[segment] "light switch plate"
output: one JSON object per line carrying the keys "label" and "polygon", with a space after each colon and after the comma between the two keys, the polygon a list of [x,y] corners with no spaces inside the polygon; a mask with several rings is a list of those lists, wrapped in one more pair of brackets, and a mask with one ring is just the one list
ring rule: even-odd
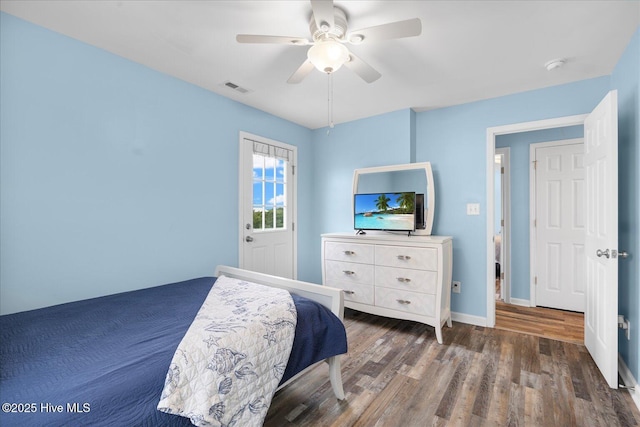
{"label": "light switch plate", "polygon": [[467,215],[480,215],[480,204],[478,203],[468,203],[467,206]]}

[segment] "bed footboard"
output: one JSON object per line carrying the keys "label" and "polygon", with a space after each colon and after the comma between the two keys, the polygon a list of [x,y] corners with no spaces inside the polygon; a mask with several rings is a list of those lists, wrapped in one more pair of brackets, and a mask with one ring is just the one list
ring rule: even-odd
{"label": "bed footboard", "polygon": [[340,320],[344,320],[344,299],[342,290],[326,286],[259,273],[227,266],[219,265],[216,269],[216,276],[223,274],[228,277],[236,278],[288,290],[289,292],[318,302],[331,310]]}
{"label": "bed footboard", "polygon": [[[310,299],[319,303],[326,307],[332,312],[342,321],[344,320],[344,299],[342,290],[336,288],[259,273],[227,266],[218,266],[215,271],[216,276],[222,275],[261,284],[285,289],[291,293]],[[342,383],[340,357],[341,356],[337,355],[323,360],[329,365],[329,377],[332,388],[335,395],[339,400],[344,400],[345,396]],[[282,388],[301,376],[317,364],[308,367],[281,385],[278,389]]]}

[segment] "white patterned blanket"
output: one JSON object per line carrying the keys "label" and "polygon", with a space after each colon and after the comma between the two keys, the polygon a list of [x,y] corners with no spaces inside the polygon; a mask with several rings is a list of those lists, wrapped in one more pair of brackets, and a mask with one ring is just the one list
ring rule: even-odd
{"label": "white patterned blanket", "polygon": [[285,370],[292,347],[297,319],[297,314],[291,295],[284,290],[221,276],[219,276],[193,322],[176,350],[167,374],[158,410],[190,418],[192,423],[199,426],[262,426],[272,398]]}

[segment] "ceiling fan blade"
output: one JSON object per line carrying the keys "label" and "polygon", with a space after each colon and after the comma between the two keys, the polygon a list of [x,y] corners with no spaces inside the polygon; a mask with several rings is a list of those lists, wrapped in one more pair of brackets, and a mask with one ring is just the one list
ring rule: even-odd
{"label": "ceiling fan blade", "polygon": [[335,23],[334,20],[334,4],[333,0],[311,0],[311,5],[313,13],[314,18],[318,29],[323,29],[323,24],[329,25],[327,30],[333,28]]}
{"label": "ceiling fan blade", "polygon": [[287,81],[287,83],[294,84],[300,83],[314,68],[314,65],[308,60],[306,60],[290,77]]}
{"label": "ceiling fan blade", "polygon": [[301,45],[305,45],[309,44],[309,40],[304,38],[296,37],[281,36],[259,35],[242,34],[238,34],[236,37],[237,42],[242,43],[255,43],[278,44]]}
{"label": "ceiling fan blade", "polygon": [[347,39],[352,43],[357,44],[364,42],[417,36],[421,34],[422,26],[419,18],[415,18],[413,19],[394,22],[366,28],[350,32]]}
{"label": "ceiling fan blade", "polygon": [[376,70],[368,64],[354,54],[350,53],[350,60],[343,65],[348,68],[354,72],[358,75],[369,84],[380,78],[381,74]]}

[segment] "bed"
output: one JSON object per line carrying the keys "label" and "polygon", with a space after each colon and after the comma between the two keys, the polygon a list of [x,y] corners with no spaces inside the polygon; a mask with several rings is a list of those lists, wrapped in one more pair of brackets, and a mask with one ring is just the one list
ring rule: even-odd
{"label": "bed", "polygon": [[214,277],[207,277],[59,305],[0,317],[0,400],[3,406],[0,415],[0,425],[124,425],[175,426],[192,425],[189,418],[162,412],[157,409],[161,394],[168,381],[168,369],[182,340],[207,296],[215,287],[216,278],[227,277],[286,290],[291,294],[297,311],[297,320],[291,353],[278,389],[295,380],[307,370],[324,361],[329,364],[329,378],[337,399],[344,399],[340,370],[339,355],[347,352],[346,334],[342,323],[343,299],[341,291],[333,288],[222,266],[218,266]]}

